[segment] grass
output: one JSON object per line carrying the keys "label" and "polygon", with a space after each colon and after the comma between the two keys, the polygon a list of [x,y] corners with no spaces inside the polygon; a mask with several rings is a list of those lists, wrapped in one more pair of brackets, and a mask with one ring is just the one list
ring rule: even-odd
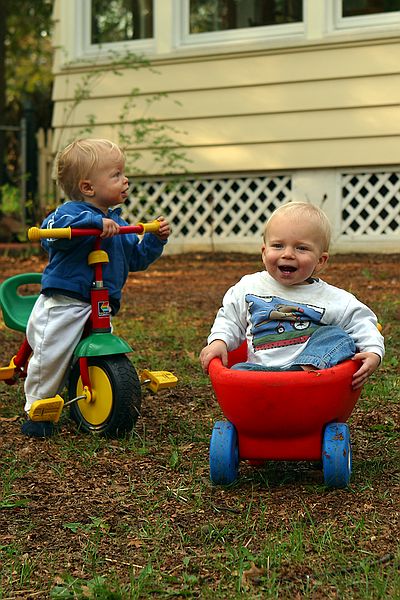
{"label": "grass", "polygon": [[139,369],[145,368],[150,364],[156,364],[160,370],[170,370],[179,373],[180,381],[184,384],[190,384],[194,382],[198,385],[208,385],[208,379],[199,373],[198,353],[193,349],[199,349],[204,345],[207,334],[207,322],[198,313],[194,319],[192,311],[183,311],[173,307],[168,307],[165,311],[154,313],[150,319],[119,319],[116,328],[116,333],[126,339],[132,340],[132,344],[135,354],[135,366]]}
{"label": "grass", "polygon": [[[398,545],[399,465],[399,401],[398,357],[400,328],[396,315],[398,304],[387,301],[382,307],[382,318],[387,336],[388,353],[383,366],[368,383],[350,421],[354,453],[354,470],[351,486],[345,490],[325,490],[318,465],[271,463],[257,469],[243,463],[239,480],[227,488],[212,487],[208,474],[208,444],[213,422],[221,416],[205,376],[199,370],[197,352],[207,335],[208,323],[204,315],[168,308],[139,320],[124,318],[115,323],[116,333],[134,342],[136,367],[152,365],[179,373],[179,387],[159,396],[145,395],[143,415],[134,434],[115,441],[76,433],[65,416],[62,434],[47,442],[29,441],[10,435],[2,440],[0,516],[1,600],[19,598],[76,598],[128,600],[143,598],[305,598],[380,599],[400,597],[400,555]],[[7,400],[2,402],[1,416],[6,419],[20,413],[22,394],[20,387],[6,388]],[[15,423],[6,421],[7,431],[15,431]]]}

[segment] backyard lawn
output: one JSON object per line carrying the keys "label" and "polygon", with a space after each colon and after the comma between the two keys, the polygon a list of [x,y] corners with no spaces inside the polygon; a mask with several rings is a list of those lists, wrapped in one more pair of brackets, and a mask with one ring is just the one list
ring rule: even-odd
{"label": "backyard lawn", "polygon": [[[198,356],[225,291],[243,275],[263,268],[259,256],[234,254],[164,256],[146,272],[131,274],[125,289],[121,311],[113,322],[115,331],[135,348],[131,358],[136,367],[173,371],[179,378],[178,386],[156,395],[143,391],[142,413],[134,433],[122,439],[105,439],[79,432],[65,410],[56,437],[46,440],[27,439],[19,432],[23,416],[23,387],[2,385],[0,401],[0,599],[75,598],[111,599],[158,598],[190,598],[369,599],[400,598],[399,546],[400,466],[399,438],[400,422],[399,360],[400,338],[400,255],[349,255],[332,257],[323,279],[353,292],[379,315],[388,350],[384,363],[367,384],[349,422],[353,446],[353,476],[348,490],[326,490],[319,464],[271,462],[260,468],[241,463],[239,479],[228,488],[212,486],[209,479],[208,448],[213,423],[223,417],[208,380],[199,369]],[[8,253],[0,257],[0,281],[16,272],[41,271],[45,263],[42,255],[21,257]],[[5,366],[17,348],[22,335],[7,329],[0,323],[0,366]]]}

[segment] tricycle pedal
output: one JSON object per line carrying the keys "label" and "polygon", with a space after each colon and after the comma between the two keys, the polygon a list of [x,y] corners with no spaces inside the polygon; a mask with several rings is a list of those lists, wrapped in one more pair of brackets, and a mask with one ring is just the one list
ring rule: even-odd
{"label": "tricycle pedal", "polygon": [[4,380],[11,379],[14,375],[16,370],[16,366],[14,361],[15,357],[15,355],[11,360],[9,365],[6,367],[1,367],[0,370],[0,380]]}
{"label": "tricycle pedal", "polygon": [[146,369],[141,371],[140,376],[140,380],[141,384],[146,385],[152,392],[156,393],[161,390],[167,388],[176,386],[178,380],[177,377],[170,372],[166,371],[151,371]]}
{"label": "tricycle pedal", "polygon": [[64,401],[62,397],[58,395],[54,397],[45,399],[38,400],[33,403],[30,409],[29,414],[29,418],[33,421],[51,421],[57,423],[59,419],[64,405]]}

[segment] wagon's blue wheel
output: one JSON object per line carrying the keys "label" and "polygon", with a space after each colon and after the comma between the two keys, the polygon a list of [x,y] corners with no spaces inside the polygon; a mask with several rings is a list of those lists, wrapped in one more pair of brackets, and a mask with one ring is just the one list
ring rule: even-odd
{"label": "wagon's blue wheel", "polygon": [[352,467],[352,455],[349,429],[346,423],[331,423],[326,426],[323,436],[322,449],[322,457],[324,480],[326,486],[332,488],[344,488],[349,484]]}
{"label": "wagon's blue wheel", "polygon": [[237,433],[233,424],[228,421],[217,421],[213,428],[210,444],[210,454],[209,458],[210,468],[210,478],[213,484],[227,485],[233,482],[237,478],[238,472],[239,459]]}

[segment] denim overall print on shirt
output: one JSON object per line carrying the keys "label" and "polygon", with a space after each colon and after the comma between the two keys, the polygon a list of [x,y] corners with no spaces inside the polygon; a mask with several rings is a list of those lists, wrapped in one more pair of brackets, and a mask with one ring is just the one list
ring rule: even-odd
{"label": "denim overall print on shirt", "polygon": [[[308,304],[290,302],[277,296],[261,297],[248,293],[245,298],[247,303],[250,322],[250,334],[254,352],[279,348],[283,348],[287,346],[302,345],[303,349],[296,357],[290,365],[281,370],[302,370],[300,365],[311,365],[319,370],[331,367],[353,356],[356,352],[355,343],[349,335],[339,327],[320,324],[326,309]],[[238,363],[232,368],[243,370],[277,371],[280,367],[269,367],[265,365],[250,363]]]}

